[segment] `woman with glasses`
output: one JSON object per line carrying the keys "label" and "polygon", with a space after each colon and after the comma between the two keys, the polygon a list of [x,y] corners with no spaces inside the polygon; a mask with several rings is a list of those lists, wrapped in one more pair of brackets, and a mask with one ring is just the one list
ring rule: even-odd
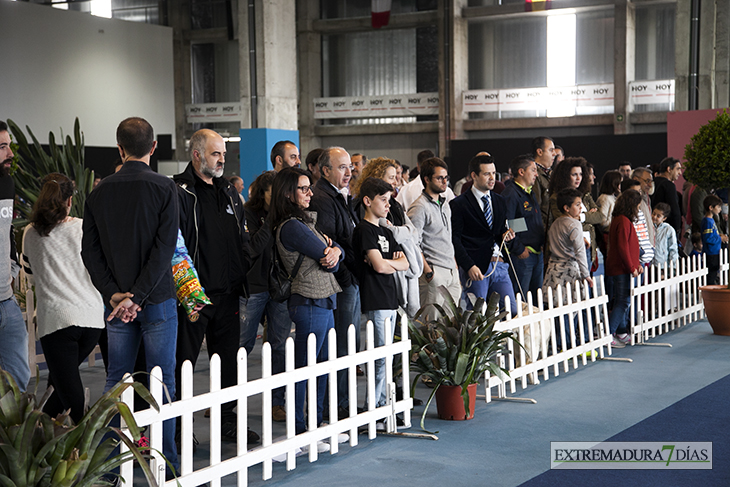
{"label": "woman with glasses", "polygon": [[[316,229],[316,213],[307,211],[312,197],[312,180],[308,173],[298,168],[286,168],[279,172],[273,181],[271,197],[270,217],[278,251],[285,269],[292,275],[297,268],[291,287],[291,295],[288,301],[289,316],[296,326],[295,342],[295,367],[300,368],[307,364],[307,338],[312,332],[316,339],[317,362],[328,360],[327,332],[334,327],[334,311],[336,307],[336,294],[342,290],[334,276],[344,255],[342,248]],[[304,414],[306,380],[295,384],[295,427],[297,435],[307,430]],[[323,375],[317,378],[317,426],[322,422],[327,376]]]}
{"label": "woman with glasses", "polygon": [[101,296],[93,285],[81,258],[82,219],[69,217],[74,191],[74,183],[64,175],[52,172],[42,180],[43,185],[23,237],[23,258],[26,272],[33,277],[37,296],[37,317],[38,333],[49,370],[48,385],[55,389],[43,410],[53,418],[69,408],[71,419],[77,424],[84,415],[84,390],[78,368],[83,361],[94,349],[104,326],[104,308]]}

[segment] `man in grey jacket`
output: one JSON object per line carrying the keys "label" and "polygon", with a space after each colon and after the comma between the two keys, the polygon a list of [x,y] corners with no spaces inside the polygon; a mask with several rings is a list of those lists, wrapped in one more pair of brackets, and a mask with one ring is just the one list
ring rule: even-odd
{"label": "man in grey jacket", "polygon": [[[452,242],[451,209],[443,195],[446,191],[449,179],[448,167],[444,161],[435,157],[422,162],[420,176],[423,181],[424,190],[407,211],[408,216],[417,230],[424,263],[424,272],[419,279],[420,301],[422,306],[429,304],[443,304],[445,300],[438,288],[444,285],[457,304],[461,295],[461,287]],[[426,314],[429,319],[435,316],[435,307]]]}

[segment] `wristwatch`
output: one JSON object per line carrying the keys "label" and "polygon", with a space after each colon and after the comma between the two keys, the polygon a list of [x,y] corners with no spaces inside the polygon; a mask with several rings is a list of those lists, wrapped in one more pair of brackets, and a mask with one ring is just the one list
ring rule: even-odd
{"label": "wristwatch", "polygon": [[432,271],[430,272],[425,273],[425,277],[427,280],[431,280],[433,278],[434,272]]}

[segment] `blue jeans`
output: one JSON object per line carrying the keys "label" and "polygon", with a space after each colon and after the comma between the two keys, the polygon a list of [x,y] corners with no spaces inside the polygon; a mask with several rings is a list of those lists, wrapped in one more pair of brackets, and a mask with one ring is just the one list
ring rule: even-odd
{"label": "blue jeans", "polygon": [[[511,280],[509,276],[509,265],[503,262],[490,262],[488,270],[483,274],[487,275],[491,273],[493,269],[494,273],[490,276],[485,278],[481,281],[472,282],[469,287],[466,286],[468,275],[465,271],[459,268],[460,276],[464,290],[462,296],[467,302],[467,309],[472,309],[472,304],[466,296],[467,293],[474,294],[477,298],[481,297],[488,301],[488,296],[495,292],[499,294],[500,309],[504,309],[505,305],[505,296],[509,296],[510,300],[511,313],[515,315],[517,311],[514,292]],[[494,267],[496,263],[496,270]]]}
{"label": "blue jeans", "polygon": [[[133,373],[140,342],[144,341],[148,373],[156,366],[161,366],[163,375],[163,381],[169,392],[171,397],[175,397],[175,378],[177,329],[178,325],[175,297],[158,304],[148,304],[138,313],[136,319],[126,324],[116,318],[107,324],[109,362],[105,393],[122,380],[125,373]],[[178,470],[179,463],[175,441],[175,418],[163,422],[163,453],[169,462]],[[111,311],[107,307],[105,317]],[[166,394],[162,401],[167,402]]]}
{"label": "blue jeans", "polygon": [[[328,360],[328,340],[327,336],[329,329],[334,328],[334,318],[332,310],[311,305],[309,306],[293,306],[289,308],[289,314],[296,327],[295,340],[295,367],[300,368],[307,365],[307,344],[308,336],[313,333],[316,339],[317,363]],[[295,383],[295,423],[296,435],[307,431],[304,410],[307,380]],[[317,425],[321,424],[323,415],[324,402],[327,388],[327,375],[317,376]]]}
{"label": "blue jeans", "polygon": [[[286,302],[278,302],[271,300],[268,292],[251,294],[248,299],[242,298],[242,306],[241,315],[244,319],[242,324],[240,346],[245,348],[249,356],[253,350],[261,317],[265,314],[267,319],[266,339],[270,344],[272,352],[272,373],[277,374],[285,371],[285,344],[291,330],[291,322]],[[285,388],[281,387],[274,390],[272,394],[272,406],[284,406],[284,400]]]}
{"label": "blue jeans", "polygon": [[[337,308],[334,312],[334,325],[337,335],[337,356],[340,357],[347,355],[347,330],[352,323],[355,327],[356,343],[356,351],[360,351],[360,342],[361,304],[359,288],[358,284],[354,284],[344,288],[341,292],[337,294]],[[348,379],[347,370],[341,370],[337,372],[338,390],[338,408],[349,408],[348,387]]]}
{"label": "blue jeans", "polygon": [[533,303],[537,304],[537,290],[541,288],[543,284],[543,274],[544,266],[542,253],[536,254],[529,252],[528,258],[520,259],[513,255],[512,260],[513,267],[511,269],[511,274],[513,285],[513,291],[519,291],[521,285],[523,293],[523,302],[527,302],[527,294],[529,291],[532,295]]}
{"label": "blue jeans", "polygon": [[[374,336],[374,346],[379,347],[384,346],[386,342],[385,327],[385,320],[390,318],[390,338],[393,339],[394,331],[397,318],[397,310],[374,310],[367,313],[367,318],[373,322]],[[374,366],[375,370],[375,390],[376,408],[385,405],[387,401],[386,392],[386,367],[391,367],[392,359],[387,365],[385,358],[375,360]]]}
{"label": "blue jeans", "polygon": [[623,274],[612,277],[613,283],[613,306],[609,318],[609,328],[611,333],[624,333],[628,332],[630,315],[630,286],[631,274]]}
{"label": "blue jeans", "polygon": [[15,298],[10,298],[0,302],[0,367],[11,374],[21,391],[25,391],[30,379],[30,375],[28,351],[28,337],[27,328],[20,309]]}

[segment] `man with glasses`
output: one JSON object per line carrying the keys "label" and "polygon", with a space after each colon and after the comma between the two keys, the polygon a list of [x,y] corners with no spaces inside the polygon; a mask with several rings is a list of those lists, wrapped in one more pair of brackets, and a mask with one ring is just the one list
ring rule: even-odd
{"label": "man with glasses", "polygon": [[[445,300],[439,289],[443,285],[457,304],[461,295],[461,290],[452,241],[451,209],[444,195],[448,186],[448,165],[442,160],[435,157],[422,162],[419,176],[424,187],[422,194],[416,199],[408,210],[408,216],[417,230],[419,243],[424,261],[424,270],[419,280],[420,305],[435,304],[443,304]],[[437,314],[432,306],[427,313],[428,319],[434,318]]]}
{"label": "man with glasses", "polygon": [[655,233],[656,231],[650,221],[652,211],[650,201],[650,197],[654,192],[654,184],[651,171],[645,167],[637,167],[632,174],[632,179],[640,183],[639,191],[642,197],[642,202],[640,206],[641,213],[640,218],[643,216],[645,220],[649,224],[646,224],[649,241],[653,248],[655,244]]}
{"label": "man with glasses", "polygon": [[452,241],[468,308],[471,308],[471,296],[487,299],[492,292],[499,293],[501,309],[505,307],[505,297],[509,297],[511,312],[516,314],[515,297],[509,273],[509,267],[504,258],[507,252],[502,245],[514,238],[514,231],[507,228],[507,208],[505,200],[500,195],[493,191],[496,179],[496,166],[491,155],[477,155],[468,164],[473,183],[472,187],[450,203],[452,214],[453,235]]}
{"label": "man with glasses", "polygon": [[[317,213],[317,228],[343,248],[345,255],[344,260],[335,276],[342,290],[337,296],[337,307],[334,313],[335,327],[337,338],[337,357],[347,355],[347,330],[351,324],[355,326],[356,350],[360,351],[360,334],[361,310],[359,282],[356,277],[356,262],[352,242],[353,230],[360,221],[351,209],[350,197],[343,194],[349,183],[352,176],[352,165],[350,155],[346,150],[340,147],[330,147],[321,154],[318,161],[321,177],[314,187],[309,209]],[[338,372],[338,418],[342,419],[349,416],[348,378],[346,369]],[[331,418],[335,412],[330,411]]]}

